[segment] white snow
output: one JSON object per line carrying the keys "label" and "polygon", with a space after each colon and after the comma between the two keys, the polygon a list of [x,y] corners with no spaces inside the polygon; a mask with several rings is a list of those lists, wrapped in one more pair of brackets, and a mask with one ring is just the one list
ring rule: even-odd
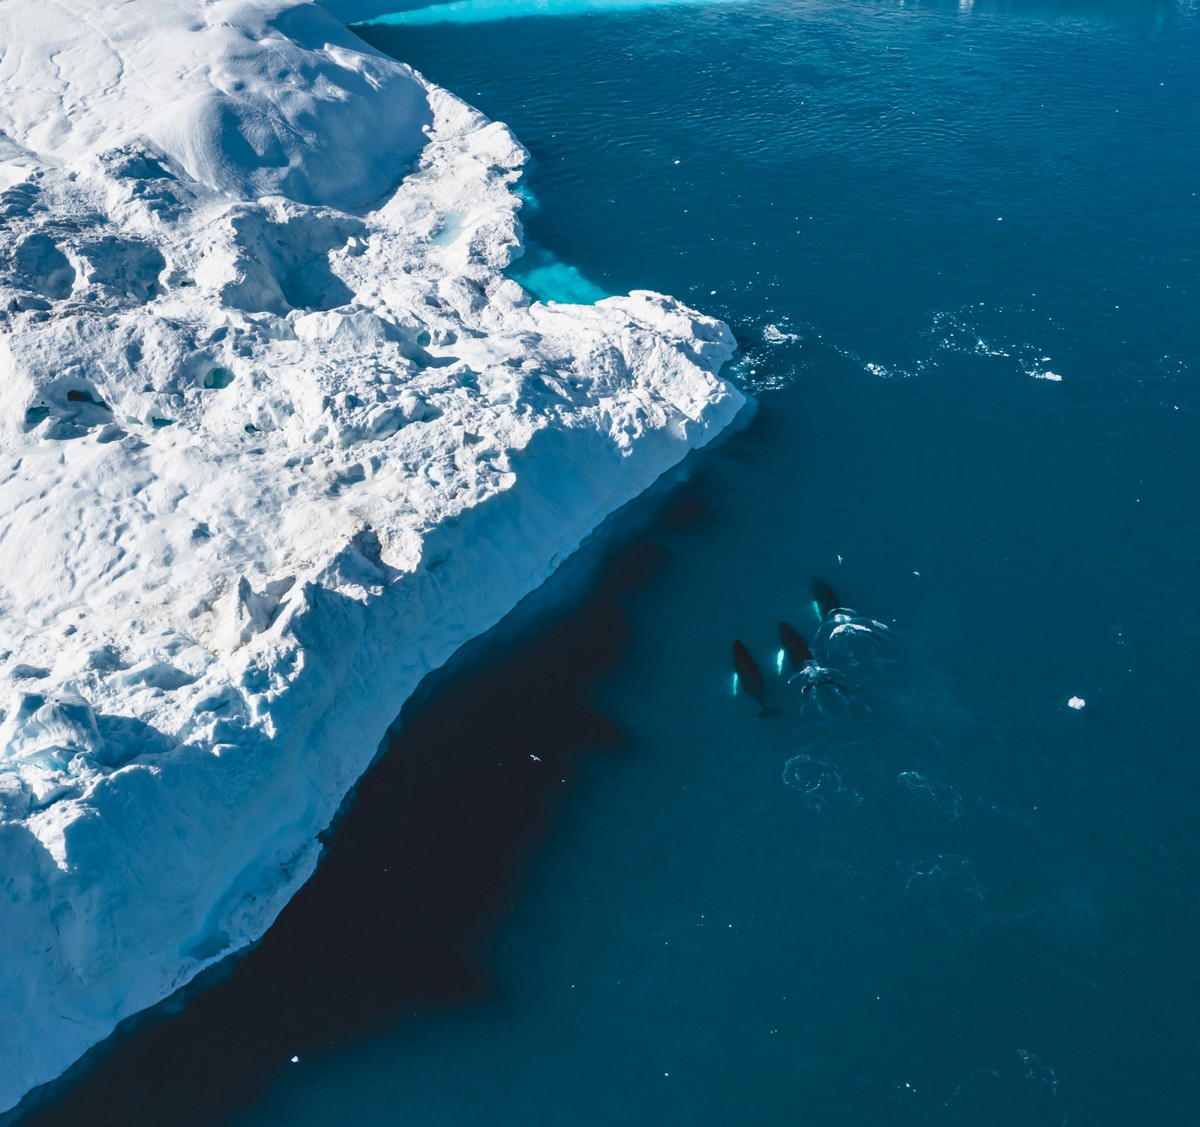
{"label": "white snow", "polygon": [[526,154],[507,129],[362,43],[317,5],[279,0],[5,0],[0,6],[0,522],[0,1110],[59,1073],[127,1016],[171,994],[205,967],[256,940],[315,866],[324,829],[419,679],[504,615],[610,514],[733,418],[743,398],[715,375],[733,347],[727,328],[662,296],[641,292],[589,306],[539,305],[501,272],[521,246],[514,185]]}

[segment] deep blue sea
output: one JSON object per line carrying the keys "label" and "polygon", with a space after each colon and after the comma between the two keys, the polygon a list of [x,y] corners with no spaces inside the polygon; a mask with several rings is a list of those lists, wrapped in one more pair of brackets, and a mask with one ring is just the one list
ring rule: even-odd
{"label": "deep blue sea", "polygon": [[[371,26],[362,34],[512,127],[529,150],[526,283],[548,297],[659,289],[728,320],[742,347],[728,373],[758,397],[751,425],[691,461],[686,475],[640,503],[550,585],[548,596],[430,685],[335,833],[326,863],[259,948],[181,1009],[124,1034],[31,1123],[544,1127],[670,1124],[1159,1127],[1200,1123],[1200,742],[1197,738],[1200,608],[1200,12],[1194,3],[1085,0],[939,2],[754,0],[528,16]],[[774,672],[781,619],[813,641],[812,576],[831,583],[864,632],[821,633],[829,676],[804,693]],[[757,658],[776,717],[731,690],[733,639]]]}

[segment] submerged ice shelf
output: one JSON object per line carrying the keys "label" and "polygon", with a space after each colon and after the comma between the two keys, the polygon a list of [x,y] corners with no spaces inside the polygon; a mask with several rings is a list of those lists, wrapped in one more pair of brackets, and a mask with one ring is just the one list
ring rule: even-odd
{"label": "submerged ice shelf", "polygon": [[260,936],[317,863],[318,838],[420,678],[509,611],[608,515],[731,420],[743,398],[715,375],[733,347],[727,328],[660,295],[641,292],[587,306],[539,304],[502,272],[521,249],[515,185],[526,153],[506,129],[361,42],[320,6],[283,0],[60,0],[62,19],[45,20],[38,0],[7,0],[0,13],[0,431],[0,911],[5,924],[0,973],[0,1110],[57,1075],[118,1024]]}
{"label": "submerged ice shelf", "polygon": [[346,0],[333,6],[344,9],[348,19],[375,24],[416,26],[443,23],[471,23],[542,16],[570,16],[596,12],[611,13],[629,12],[656,7],[716,5],[742,3],[746,0],[445,0],[426,5],[413,5],[397,11],[394,3],[381,4],[370,0]]}

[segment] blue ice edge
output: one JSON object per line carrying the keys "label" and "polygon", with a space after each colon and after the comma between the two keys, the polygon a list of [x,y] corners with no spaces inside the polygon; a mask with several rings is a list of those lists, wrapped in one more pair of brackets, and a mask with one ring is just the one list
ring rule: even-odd
{"label": "blue ice edge", "polygon": [[442,23],[469,23],[538,16],[568,16],[592,13],[611,13],[672,6],[700,7],[743,3],[747,0],[452,0],[448,3],[435,4],[383,14],[358,22],[369,25],[414,26]]}

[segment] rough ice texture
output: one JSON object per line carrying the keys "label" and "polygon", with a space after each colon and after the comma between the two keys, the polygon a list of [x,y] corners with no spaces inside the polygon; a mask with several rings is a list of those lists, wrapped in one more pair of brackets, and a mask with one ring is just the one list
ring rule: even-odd
{"label": "rough ice texture", "polygon": [[513,185],[526,154],[508,131],[361,42],[318,6],[279,0],[3,0],[0,12],[0,488],[0,1109],[63,1070],[125,1017],[171,994],[207,966],[257,939],[314,867],[325,827],[419,679],[504,615],[604,518],[731,419],[742,398],[714,375],[732,350],[728,329],[662,296],[641,292],[588,307],[538,304],[501,272],[521,246]]}

